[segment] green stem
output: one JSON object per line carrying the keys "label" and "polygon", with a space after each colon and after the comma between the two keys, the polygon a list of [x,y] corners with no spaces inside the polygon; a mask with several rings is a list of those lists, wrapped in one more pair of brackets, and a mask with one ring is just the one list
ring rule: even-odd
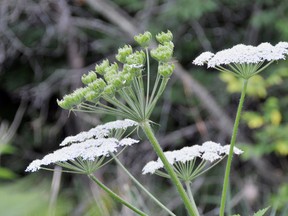
{"label": "green stem", "polygon": [[146,115],[147,118],[149,118],[153,110],[156,105],[157,102],[161,96],[164,91],[169,80],[169,78],[163,78],[161,82],[160,86],[155,97],[155,98],[150,97],[152,98],[150,99],[153,99],[151,103],[149,103],[148,108]]}
{"label": "green stem", "polygon": [[188,212],[190,216],[195,216],[199,215],[197,208],[194,207],[190,202],[189,198],[186,193],[181,183],[172,167],[169,163],[162,150],[160,145],[157,140],[149,123],[149,120],[145,120],[145,121],[141,123],[141,127],[152,145],[155,151],[164,164],[165,168],[169,175],[172,181],[176,187],[178,191],[178,192],[181,197]]}
{"label": "green stem", "polygon": [[148,216],[148,215],[132,205],[127,202],[120,197],[112,191],[96,178],[93,174],[89,174],[88,177],[92,180],[100,187],[105,191],[113,198],[124,205],[129,208],[133,211],[139,215],[144,216]]}
{"label": "green stem", "polygon": [[236,140],[239,124],[244,101],[247,88],[248,80],[245,79],[244,81],[240,99],[234,124],[233,131],[230,144],[230,148],[227,162],[226,167],[224,179],[222,194],[221,199],[220,212],[220,216],[224,216],[225,211],[225,207],[227,194],[227,190],[229,182],[229,178],[230,174],[231,166],[233,155],[234,148]]}
{"label": "green stem", "polygon": [[146,111],[149,99],[150,87],[150,67],[149,52],[147,47],[145,50],[146,54],[147,64],[147,87],[146,98],[145,111]]}
{"label": "green stem", "polygon": [[136,179],[125,167],[115,155],[116,154],[111,153],[111,154],[116,162],[125,172],[137,186],[139,186],[151,199],[164,210],[170,215],[175,216],[177,216],[172,212],[164,205],[155,197]]}
{"label": "green stem", "polygon": [[[197,209],[197,207],[195,203],[191,189],[190,184],[189,182],[185,182],[186,190],[187,188],[188,195],[193,206],[193,207]],[[196,213],[198,213],[197,216],[200,216],[198,212]]]}

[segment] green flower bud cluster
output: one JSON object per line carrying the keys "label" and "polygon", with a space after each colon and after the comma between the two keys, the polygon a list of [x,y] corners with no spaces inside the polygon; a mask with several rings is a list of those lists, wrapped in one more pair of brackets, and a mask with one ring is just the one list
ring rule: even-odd
{"label": "green flower bud cluster", "polygon": [[130,55],[130,53],[131,55],[133,51],[131,46],[130,45],[126,45],[122,48],[119,48],[118,51],[118,55],[117,53],[116,58],[119,62],[123,63],[126,63],[126,57]]}
{"label": "green flower bud cluster", "polygon": [[81,103],[85,100],[85,94],[87,93],[87,89],[85,88],[81,88],[77,89],[72,93],[64,96],[62,100],[58,100],[57,98],[57,102],[58,104],[61,108],[70,110],[71,109],[75,106],[79,105]]}
{"label": "green flower bud cluster", "polygon": [[99,100],[100,96],[99,93],[96,92],[92,90],[88,91],[87,92],[85,95],[85,99],[90,102],[95,103]]}
{"label": "green flower bud cluster", "polygon": [[140,46],[145,48],[149,46],[152,36],[151,33],[146,31],[147,32],[145,32],[142,34],[136,35],[134,38],[134,39]]}
{"label": "green flower bud cluster", "polygon": [[161,76],[166,77],[170,77],[172,74],[175,68],[175,65],[171,63],[160,63],[158,67],[158,72]]}
{"label": "green flower bud cluster", "polygon": [[99,64],[96,64],[95,69],[96,72],[101,75],[104,75],[105,71],[105,70],[109,65],[109,61],[110,60],[106,59],[104,60],[103,60],[101,64],[97,65]]}
{"label": "green flower bud cluster", "polygon": [[[64,109],[68,109],[70,110],[76,107],[79,109],[85,109],[92,106],[84,102],[98,103],[100,99],[108,100],[108,98],[115,99],[114,97],[117,92],[123,96],[121,91],[125,88],[131,86],[135,89],[144,84],[138,83],[144,81],[141,79],[134,79],[140,77],[142,74],[143,68],[146,63],[146,52],[148,52],[148,47],[152,37],[151,32],[146,32],[143,34],[138,34],[134,39],[146,50],[134,51],[130,45],[126,45],[118,49],[118,53],[115,57],[123,65],[119,67],[116,62],[110,63],[107,59],[102,61],[100,64],[96,64],[95,71],[91,71],[83,75],[81,79],[85,87],[77,89],[72,93],[64,96],[62,100],[57,100],[59,106]],[[170,77],[174,69],[175,65],[169,62],[173,54],[174,45],[172,41],[172,32],[168,31],[165,33],[160,33],[156,35],[156,38],[159,43],[158,47],[150,51],[150,55],[159,62],[158,71],[159,75],[166,78]],[[131,89],[125,93],[126,95]],[[135,85],[139,86],[135,87]]]}
{"label": "green flower bud cluster", "polygon": [[96,80],[97,79],[97,75],[94,71],[90,71],[87,75],[85,74],[83,75],[81,79],[83,84],[86,84],[87,85],[92,82]]}
{"label": "green flower bud cluster", "polygon": [[[58,105],[62,108],[64,109],[68,109],[69,110],[81,104],[82,102],[87,101],[96,103],[100,98],[102,93],[107,85],[105,81],[101,78],[97,78],[97,74],[93,71],[91,71],[87,74],[84,74],[81,79],[83,83],[87,86],[86,87],[77,89],[72,93],[64,96],[62,100],[57,100]],[[108,60],[104,60],[101,64],[96,66],[98,71],[100,71],[100,73],[104,73],[105,72],[107,63],[109,64]]]}
{"label": "green flower bud cluster", "polygon": [[171,42],[166,42],[163,44],[159,44],[157,48],[150,51],[151,55],[154,59],[155,59],[160,62],[167,62],[172,59],[174,46],[173,42],[169,41]]}
{"label": "green flower bud cluster", "polygon": [[112,84],[108,85],[104,88],[103,94],[109,96],[109,97],[113,97],[115,95],[116,89]]}
{"label": "green flower bud cluster", "polygon": [[142,69],[143,65],[131,64],[131,65],[129,64],[125,64],[123,67],[123,74],[127,75],[128,77],[127,76],[128,80],[130,77],[132,81],[133,77],[137,77],[141,76],[142,72]]}
{"label": "green flower bud cluster", "polygon": [[104,80],[100,78],[98,79],[93,82],[88,84],[88,88],[96,93],[100,94],[104,89],[106,86],[106,84]]}
{"label": "green flower bud cluster", "polygon": [[111,84],[112,82],[115,78],[117,76],[119,67],[117,63],[116,62],[114,63],[109,66],[108,66],[104,69],[104,73],[103,73],[105,80],[108,84]]}
{"label": "green flower bud cluster", "polygon": [[126,64],[131,65],[134,67],[141,66],[143,66],[146,60],[146,56],[144,52],[141,50],[142,51],[137,51],[133,53],[126,57]]}
{"label": "green flower bud cluster", "polygon": [[165,44],[167,42],[171,42],[173,40],[173,36],[171,32],[168,30],[167,33],[162,32],[156,35],[156,40],[161,44]]}

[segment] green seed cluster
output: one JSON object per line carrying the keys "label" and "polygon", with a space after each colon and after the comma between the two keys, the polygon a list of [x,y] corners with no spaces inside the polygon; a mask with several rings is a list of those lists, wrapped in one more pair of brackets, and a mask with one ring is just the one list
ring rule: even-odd
{"label": "green seed cluster", "polygon": [[171,63],[163,62],[165,63],[159,63],[158,68],[158,72],[161,76],[166,77],[170,77],[172,74],[175,68],[175,65]]}
{"label": "green seed cluster", "polygon": [[152,37],[151,33],[146,31],[147,32],[145,32],[142,34],[136,35],[134,38],[134,39],[140,46],[144,48],[148,47],[151,41]]}
{"label": "green seed cluster", "polygon": [[62,100],[58,100],[57,98],[57,102],[58,104],[61,108],[70,110],[71,109],[75,106],[79,105],[81,103],[85,100],[85,96],[88,91],[88,89],[86,88],[81,88],[77,89],[72,93],[64,96]]}
{"label": "green seed cluster", "polygon": [[171,32],[168,30],[167,33],[162,32],[156,35],[156,40],[161,44],[165,44],[167,42],[171,42],[173,40],[173,36]]}
{"label": "green seed cluster", "polygon": [[116,58],[119,62],[123,63],[126,63],[126,60],[127,56],[131,55],[133,51],[131,46],[130,45],[126,45],[122,48],[119,48],[118,51],[118,55],[117,53]]}
{"label": "green seed cluster", "polygon": [[87,84],[86,85],[96,80],[97,79],[97,75],[94,71],[90,71],[87,75],[85,74],[83,75],[81,79],[83,84]]}
{"label": "green seed cluster", "polygon": [[[145,62],[146,57],[144,51],[137,51],[132,54],[132,49],[130,46],[126,46],[121,48],[116,56],[117,60],[124,62],[122,70],[120,70],[118,64],[115,62],[110,64],[108,60],[104,60],[101,64],[96,64],[95,71],[91,71],[83,75],[81,79],[85,87],[77,89],[72,93],[64,96],[62,100],[56,100],[59,106],[64,109],[70,110],[76,107],[82,103],[88,101],[88,102],[97,103],[101,97],[113,97],[117,91],[124,87],[130,86],[134,78],[141,75],[142,68]],[[98,74],[103,77],[98,79],[97,75]]]}
{"label": "green seed cluster", "polygon": [[170,61],[173,55],[174,43],[170,41],[171,42],[164,42],[163,44],[159,44],[157,48],[152,50],[151,51],[151,56],[155,59],[160,62],[166,62]]}
{"label": "green seed cluster", "polygon": [[159,62],[158,68],[158,72],[161,76],[166,77],[170,77],[174,71],[175,65],[168,62],[172,59],[174,49],[174,45],[172,41],[173,37],[172,33],[168,30],[166,33],[162,32],[156,35],[156,39],[159,43],[158,47],[150,51],[151,56]]}
{"label": "green seed cluster", "polygon": [[[114,57],[121,63],[120,67],[117,62],[111,63],[107,59],[103,60],[101,64],[96,64],[95,71],[91,71],[83,75],[81,79],[85,87],[77,89],[72,93],[64,96],[62,100],[57,100],[58,105],[64,109],[70,110],[85,102],[98,103],[101,98],[114,97],[117,92],[126,87],[131,86],[133,79],[142,76],[143,67],[145,66],[147,56],[143,50],[138,51],[134,51],[130,45],[126,45],[118,49],[118,54]],[[173,73],[174,65],[168,62],[171,60],[173,53],[174,45],[172,41],[173,37],[172,32],[168,31],[166,33],[162,32],[156,35],[156,39],[159,43],[158,47],[150,51],[150,55],[159,62],[158,71],[159,74],[164,77],[169,77]],[[145,32],[144,34],[140,34],[134,37],[135,41],[138,42],[148,53],[148,47],[151,41],[152,36],[150,32]]]}

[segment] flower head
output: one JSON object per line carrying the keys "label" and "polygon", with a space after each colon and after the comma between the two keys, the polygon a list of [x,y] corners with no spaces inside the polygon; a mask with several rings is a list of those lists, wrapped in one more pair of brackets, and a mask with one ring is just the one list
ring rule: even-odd
{"label": "flower head", "polygon": [[74,136],[70,136],[64,139],[60,145],[64,147],[53,152],[53,153],[46,155],[43,159],[39,160],[35,160],[27,167],[26,172],[33,172],[38,170],[42,167],[51,164],[57,164],[71,170],[78,172],[82,172],[88,173],[94,171],[101,166],[103,161],[105,157],[109,156],[111,152],[117,152],[119,148],[133,145],[139,141],[131,138],[120,138],[128,127],[136,126],[138,124],[131,120],[126,119],[124,120],[119,120],[100,125],[88,131],[80,133]]}
{"label": "flower head", "polygon": [[[167,33],[159,33],[156,38],[159,43],[157,48],[153,49],[149,52],[148,46],[152,36],[150,32],[146,32],[135,36],[135,40],[142,46],[134,51],[130,45],[125,45],[121,48],[119,48],[116,56],[117,62],[110,63],[107,59],[103,61],[95,66],[95,71],[90,71],[89,73],[82,76],[82,82],[85,86],[76,91],[71,94],[65,95],[62,100],[57,100],[58,105],[62,108],[72,111],[107,114],[140,122],[149,119],[154,109],[168,82],[169,78],[172,74],[175,66],[169,62],[173,55],[174,43],[171,41],[173,37],[171,32],[167,30]],[[154,80],[154,76],[150,76],[152,67],[150,65],[150,56],[156,59],[160,63]]]}
{"label": "flower head", "polygon": [[156,36],[156,39],[159,43],[164,44],[164,43],[172,41],[173,37],[172,33],[168,30],[165,34],[165,32],[158,33]]}
{"label": "flower head", "polygon": [[103,60],[101,64],[96,64],[95,69],[95,70],[98,74],[103,75],[107,67],[109,67],[109,61],[110,60],[107,59]]}
{"label": "flower head", "polygon": [[126,62],[126,57],[130,55],[130,53],[131,55],[133,51],[131,46],[130,45],[126,45],[122,48],[119,48],[118,51],[118,55],[117,53],[116,58],[119,62],[124,63]]}
{"label": "flower head", "polygon": [[150,42],[152,38],[152,37],[151,33],[146,31],[147,32],[145,32],[142,34],[136,35],[134,38],[134,39],[140,46],[144,47],[148,47]]}
{"label": "flower head", "polygon": [[202,66],[210,60],[214,55],[213,53],[209,52],[205,52],[201,54],[193,61],[193,64],[197,65]]}
{"label": "flower head", "polygon": [[167,62],[171,60],[173,53],[174,48],[174,44],[170,41],[171,42],[164,42],[163,44],[159,44],[157,48],[154,49],[150,52],[152,57],[158,61],[161,62]]}
{"label": "flower head", "polygon": [[96,126],[96,127],[89,130],[90,131],[85,131],[73,136],[69,136],[64,139],[60,144],[60,146],[65,146],[70,144],[84,142],[85,140],[103,138],[108,137],[113,131],[120,130],[125,130],[130,127],[134,127],[138,126],[138,123],[134,121],[127,119],[123,120],[118,120],[106,123],[106,124]]}
{"label": "flower head", "polygon": [[90,71],[87,75],[85,74],[83,75],[81,79],[83,84],[86,84],[87,85],[92,82],[96,80],[97,79],[97,75],[94,71]]}
{"label": "flower head", "polygon": [[[207,164],[207,162],[214,163],[215,161],[219,161],[227,155],[229,154],[229,149],[230,145],[222,146],[218,143],[212,142],[213,141],[208,141],[200,145],[196,145],[189,147],[185,147],[179,150],[171,151],[164,152],[165,155],[170,164],[172,165],[176,172],[179,178],[185,181],[190,181],[207,170],[203,170]],[[144,166],[143,171],[142,169],[143,174],[154,173],[164,177],[170,177],[160,169],[165,168],[159,157],[156,161],[151,161]],[[234,154],[240,154],[244,152],[234,146]],[[200,161],[198,164],[196,161],[198,158]]]}
{"label": "flower head", "polygon": [[[88,172],[93,172],[102,164],[97,162],[103,157],[107,157],[112,152],[117,152],[118,147],[127,146],[131,146],[139,141],[129,138],[125,138],[121,140],[114,138],[100,138],[98,139],[90,139],[79,143],[75,143],[69,146],[66,146],[51,153],[47,155],[40,160],[39,159],[35,160],[27,167],[26,172],[34,172],[40,169],[44,166],[52,164],[57,164],[67,169],[85,173]],[[88,163],[93,164],[92,162],[96,162],[95,166],[91,166],[89,167]],[[92,171],[88,169],[93,167]],[[88,162],[86,167],[86,162]]]}
{"label": "flower head", "polygon": [[226,72],[232,72],[237,76],[242,78],[247,79],[263,70],[274,61],[286,59],[288,52],[288,42],[279,42],[277,45],[273,46],[269,43],[262,43],[255,47],[255,46],[239,44],[234,46],[231,48],[220,51],[214,54],[210,52],[204,52],[193,61],[193,64],[198,65],[202,65],[207,64],[208,68],[214,68],[221,71]]}
{"label": "flower head", "polygon": [[159,63],[158,68],[158,72],[161,76],[166,77],[170,77],[172,74],[175,68],[175,65],[171,63],[168,63],[164,62],[166,63],[162,62],[164,63]]}

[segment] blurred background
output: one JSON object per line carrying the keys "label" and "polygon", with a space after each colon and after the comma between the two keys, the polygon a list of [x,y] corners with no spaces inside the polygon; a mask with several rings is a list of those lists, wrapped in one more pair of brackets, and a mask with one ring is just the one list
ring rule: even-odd
{"label": "blurred background", "polygon": [[[211,140],[225,144],[229,142],[241,87],[241,82],[232,76],[192,65],[192,60],[204,51],[218,51],[240,43],[256,45],[262,42],[270,42],[273,46],[280,41],[288,41],[288,2],[279,0],[185,0],[147,1],[125,0],[0,0],[0,212],[1,216],[59,215],[86,216],[133,215],[130,211],[116,203],[84,176],[42,171],[31,174],[23,172],[30,162],[56,149],[65,136],[76,134],[98,124],[114,119],[109,116],[78,113],[70,113],[57,106],[56,99],[61,99],[64,95],[81,86],[81,76],[93,68],[106,57],[113,61],[119,46],[130,43],[137,48],[133,40],[134,35],[148,30],[154,34],[168,29],[174,34],[175,52],[175,60],[181,65],[175,72],[160,102],[153,113],[152,120],[160,124],[154,127],[162,147],[166,150],[171,150],[202,143]],[[231,190],[228,207],[233,209],[230,213],[239,213],[243,216],[251,215],[258,209],[271,206],[270,215],[288,215],[288,83],[288,60],[275,63],[265,71],[251,79],[240,128],[237,145],[246,152],[239,158],[235,156],[231,177]],[[156,176],[141,176],[141,170],[145,163],[156,158],[149,143],[145,142],[128,149],[119,157],[129,169],[136,176],[171,209],[179,216],[186,215],[182,205],[169,181]],[[224,173],[225,162],[222,163],[196,180],[193,185],[196,203],[205,216],[217,216]],[[113,162],[97,172],[97,176],[126,199],[147,210],[153,215],[166,215],[136,188]]]}

